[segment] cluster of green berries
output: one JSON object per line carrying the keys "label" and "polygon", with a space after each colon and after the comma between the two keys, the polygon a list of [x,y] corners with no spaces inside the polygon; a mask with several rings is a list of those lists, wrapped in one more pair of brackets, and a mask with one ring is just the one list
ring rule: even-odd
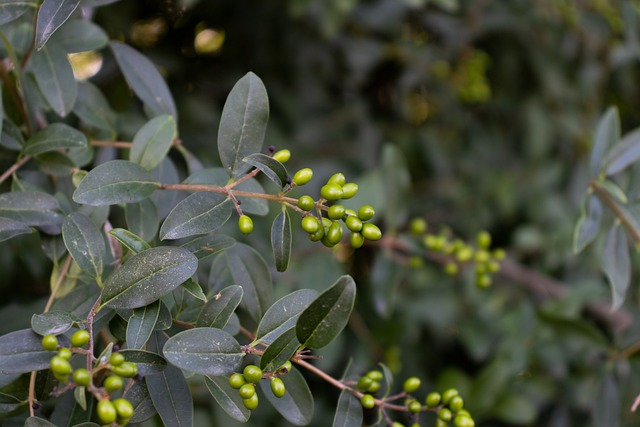
{"label": "cluster of green berries", "polygon": [[[47,351],[57,351],[56,355],[50,359],[50,369],[56,379],[61,382],[68,383],[70,376],[73,384],[78,387],[86,387],[99,399],[96,409],[97,416],[103,424],[113,424],[126,425],[133,414],[134,409],[131,403],[125,398],[118,398],[111,401],[111,393],[117,392],[123,388],[124,384],[123,378],[135,378],[138,374],[138,368],[136,364],[125,360],[124,354],[114,351],[107,360],[98,360],[98,364],[92,372],[84,368],[73,370],[69,362],[75,349],[81,349],[90,341],[90,333],[83,329],[75,332],[70,338],[71,348],[61,347],[56,336],[52,334],[46,335],[41,339],[42,347]],[[75,352],[86,354],[86,350],[76,350]],[[101,387],[94,383],[102,381]]]}
{"label": "cluster of green berries", "polygon": [[432,392],[427,395],[425,399],[426,408],[436,411],[438,419],[437,418],[436,427],[447,427],[452,420],[455,427],[474,427],[475,423],[468,411],[464,407],[464,402],[463,398],[459,396],[458,390],[452,388],[446,390],[444,393]]}
{"label": "cluster of green berries", "polygon": [[244,405],[247,409],[252,410],[256,409],[259,403],[256,391],[256,384],[264,378],[269,379],[271,391],[275,397],[280,398],[284,396],[286,391],[284,382],[276,375],[285,374],[291,371],[293,365],[288,360],[283,366],[279,368],[276,374],[264,374],[261,368],[255,365],[248,365],[244,368],[242,373],[233,373],[229,379],[229,385],[234,389],[238,390],[239,394],[242,399]]}

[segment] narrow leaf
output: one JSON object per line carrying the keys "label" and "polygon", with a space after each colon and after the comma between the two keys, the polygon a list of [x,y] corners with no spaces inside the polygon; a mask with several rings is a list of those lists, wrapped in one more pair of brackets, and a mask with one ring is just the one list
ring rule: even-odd
{"label": "narrow leaf", "polygon": [[268,381],[261,381],[259,384],[266,398],[283,417],[291,423],[298,426],[302,426],[310,423],[312,419],[314,406],[312,394],[303,376],[295,367],[291,372],[281,377],[285,385],[286,389],[285,395],[280,398],[275,397],[271,391],[270,386]]}
{"label": "narrow leaf", "polygon": [[611,181],[607,180],[603,180],[598,182],[598,183],[602,188],[619,202],[624,204],[628,204],[628,199],[625,193],[618,185]]}
{"label": "narrow leaf", "polygon": [[362,425],[363,419],[363,407],[359,400],[351,393],[346,390],[343,390],[339,397],[335,414],[332,426],[335,427],[349,427]]}
{"label": "narrow leaf", "polygon": [[141,308],[134,309],[133,314],[129,319],[127,325],[126,334],[127,348],[134,349],[142,349],[151,336],[159,317],[160,309],[160,301],[156,301]]}
{"label": "narrow leaf", "polygon": [[56,30],[66,22],[79,5],[81,0],[44,0],[41,5],[37,15],[36,32],[35,42],[38,50],[42,49],[47,41]]}
{"label": "narrow leaf", "polygon": [[86,392],[86,388],[83,386],[79,386],[74,389],[74,398],[79,407],[84,411],[86,411],[87,407]]}
{"label": "narrow leaf", "polygon": [[190,241],[182,245],[182,247],[190,251],[200,260],[216,254],[235,245],[236,241],[231,237],[224,235],[213,234],[211,235],[203,236]]}
{"label": "narrow leaf", "polygon": [[138,164],[147,170],[151,170],[160,164],[167,154],[177,133],[176,123],[173,117],[165,114],[154,118],[145,124],[135,135],[130,152],[130,161]]}
{"label": "narrow leaf", "polygon": [[608,373],[601,376],[594,399],[597,404],[592,405],[592,413],[593,425],[597,426],[618,427],[621,425],[621,414],[622,410],[620,396],[620,385],[613,374]]}
{"label": "narrow leaf", "polygon": [[59,211],[59,207],[57,199],[50,195],[42,192],[19,191],[0,194],[0,217],[2,217],[21,222],[29,226],[55,226],[63,224],[64,216]]}
{"label": "narrow leaf", "polygon": [[149,394],[154,405],[161,419],[164,426],[177,427],[193,427],[193,402],[191,392],[187,382],[181,370],[172,366],[168,366],[161,374],[147,376],[145,380],[147,385]]}
{"label": "narrow leaf", "polygon": [[614,106],[608,108],[600,119],[596,128],[593,146],[590,158],[590,173],[592,177],[596,177],[603,168],[603,160],[608,150],[616,144],[620,138],[620,127],[618,109]]}
{"label": "narrow leaf", "polygon": [[[91,51],[100,49],[107,45],[109,41],[109,37],[105,31],[98,25],[88,20],[82,19],[75,19],[77,20],[67,21],[62,27],[58,28],[52,36],[51,41],[59,45],[68,53],[74,53]],[[86,0],[82,1],[86,4]]]}
{"label": "narrow leaf", "polygon": [[35,9],[39,6],[37,1],[13,0],[4,0],[0,2],[0,25],[3,25],[18,18],[30,9]]}
{"label": "narrow leaf", "polygon": [[242,286],[234,285],[223,289],[204,306],[196,322],[196,326],[224,329],[235,310],[242,300],[243,291]]}
{"label": "narrow leaf", "polygon": [[640,157],[640,128],[632,131],[624,136],[619,144],[615,145],[608,154],[605,161],[603,162],[606,166],[606,175],[611,176],[621,172],[631,165],[637,162]]}
{"label": "narrow leaf", "polygon": [[38,51],[33,53],[31,63],[35,79],[42,94],[51,108],[61,117],[65,117],[73,108],[77,95],[77,84],[71,66],[68,61],[66,52],[60,47],[52,43]]}
{"label": "narrow leaf", "polygon": [[78,212],[74,212],[66,217],[62,227],[62,233],[65,245],[73,258],[82,270],[89,273],[100,283],[106,256],[106,250],[103,237],[99,230],[89,218]]}
{"label": "narrow leaf", "polygon": [[306,348],[317,349],[326,346],[344,329],[348,321],[355,302],[356,290],[356,284],[350,276],[346,275],[340,278],[329,288],[322,293],[303,311],[298,319],[296,329],[298,339]]}
{"label": "narrow leaf", "polygon": [[163,353],[169,362],[185,371],[208,375],[222,375],[237,370],[241,365],[244,353],[235,338],[223,330],[212,328],[193,328],[179,333],[171,337],[164,346]]}
{"label": "narrow leaf", "polygon": [[83,122],[100,129],[104,129],[111,132],[112,136],[115,137],[115,127],[116,117],[107,100],[103,93],[95,86],[88,81],[78,83],[78,95],[73,110],[74,114],[78,116]]}
{"label": "narrow leaf", "polygon": [[287,269],[291,253],[291,225],[288,210],[284,209],[273,221],[271,232],[271,243],[274,255],[274,258],[277,271],[282,272]]}
{"label": "narrow leaf", "polygon": [[291,358],[300,347],[300,342],[297,340],[295,327],[291,328],[276,338],[265,350],[260,359],[260,367],[266,372],[275,372],[286,362]]}
{"label": "narrow leaf", "polygon": [[579,253],[591,242],[595,239],[598,233],[603,212],[602,205],[597,196],[590,194],[587,198],[584,209],[576,225],[574,233],[574,242],[573,247],[575,253]]}
{"label": "narrow leaf", "polygon": [[276,301],[265,313],[260,322],[256,335],[256,340],[268,344],[287,330],[295,326],[299,316],[314,300],[318,295],[317,291],[309,289],[302,289],[289,294]]}
{"label": "narrow leaf", "polygon": [[27,234],[32,232],[32,229],[27,225],[22,222],[18,221],[8,218],[0,217],[0,242],[21,234]]}
{"label": "narrow leaf", "polygon": [[211,192],[197,192],[189,196],[178,204],[169,214],[163,223],[160,230],[160,237],[162,240],[173,239],[208,233],[222,226],[230,217],[233,211],[233,204],[229,198],[223,195]]}
{"label": "narrow leaf", "polygon": [[151,241],[155,238],[159,225],[159,218],[158,211],[154,202],[150,198],[146,198],[136,203],[130,203],[125,206],[125,217],[129,231],[134,233],[146,241]]}
{"label": "narrow leaf", "polygon": [[278,161],[271,157],[261,153],[255,153],[243,158],[244,162],[257,168],[261,171],[272,181],[281,188],[284,188],[287,184],[288,174],[285,167]]}
{"label": "narrow leaf", "polygon": [[106,280],[103,291],[102,305],[114,308],[136,308],[150,304],[177,287],[195,273],[198,262],[196,257],[187,250],[181,248],[164,246],[149,249],[129,258],[126,263]]}
{"label": "narrow leaf", "polygon": [[207,301],[206,296],[202,290],[201,286],[194,280],[191,278],[181,284],[181,288],[195,298],[200,300],[206,303]]}
{"label": "narrow leaf", "polygon": [[109,234],[115,238],[121,243],[128,249],[135,254],[143,251],[151,247],[145,240],[138,236],[128,230],[120,228],[109,230]]}
{"label": "narrow leaf", "polygon": [[237,390],[232,388],[229,384],[229,380],[227,376],[205,376],[205,383],[209,391],[221,408],[232,418],[241,422],[246,422],[249,420],[251,413],[244,405],[240,396]]}
{"label": "narrow leaf", "polygon": [[53,310],[42,314],[34,314],[31,319],[31,327],[33,331],[42,336],[51,334],[56,335],[62,334],[70,329],[75,324],[81,322],[81,319],[67,312]]}
{"label": "narrow leaf", "polygon": [[260,78],[250,71],[237,82],[229,94],[224,106],[220,122],[218,137],[218,149],[222,164],[232,178],[237,177],[249,169],[249,165],[241,161],[250,154],[259,152],[262,146],[269,115],[269,104],[266,90]]}
{"label": "narrow leaf", "polygon": [[44,419],[35,417],[29,417],[25,422],[24,426],[27,427],[56,427],[56,425]]}
{"label": "narrow leaf", "polygon": [[155,115],[168,114],[172,116],[177,120],[177,113],[175,104],[167,85],[159,71],[155,66],[148,58],[129,46],[123,43],[115,41],[111,41],[111,47],[117,62],[124,76],[134,92]]}
{"label": "narrow leaf", "polygon": [[[151,375],[155,375],[164,371],[168,365],[166,360],[160,355],[154,352],[139,350],[128,349],[120,350],[127,360],[137,365],[139,374],[144,377]],[[127,346],[129,343],[127,340]]]}
{"label": "narrow leaf", "polygon": [[602,256],[602,267],[610,283],[612,294],[612,310],[616,310],[623,304],[630,281],[630,261],[629,250],[624,230],[620,225],[613,225],[609,231],[605,244]]}
{"label": "narrow leaf", "polygon": [[85,135],[70,126],[63,123],[55,123],[46,127],[27,140],[23,152],[27,155],[35,155],[46,152],[63,148],[85,147],[87,144],[87,139]]}
{"label": "narrow leaf", "polygon": [[33,332],[31,329],[24,329],[9,333],[0,337],[0,370],[9,373],[17,373],[41,370],[48,368],[52,353],[44,350],[41,344],[42,337]]}
{"label": "narrow leaf", "polygon": [[146,170],[134,163],[124,160],[111,160],[96,167],[87,174],[73,194],[73,200],[78,203],[96,206],[136,202],[142,200],[151,195],[159,185]]}

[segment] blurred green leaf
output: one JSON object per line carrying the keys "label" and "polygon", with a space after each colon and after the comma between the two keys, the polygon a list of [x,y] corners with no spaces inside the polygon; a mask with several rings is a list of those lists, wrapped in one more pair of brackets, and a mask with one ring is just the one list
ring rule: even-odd
{"label": "blurred green leaf", "polygon": [[624,204],[628,204],[628,199],[624,191],[615,183],[611,181],[607,180],[598,181],[598,185],[606,191],[610,195],[615,198],[619,202]]}
{"label": "blurred green leaf", "polygon": [[343,390],[340,394],[337,405],[335,415],[332,426],[335,427],[345,427],[358,426],[362,425],[363,419],[363,408],[361,403],[353,394],[346,390]]}
{"label": "blurred green leaf", "polygon": [[109,231],[109,234],[115,238],[128,249],[135,254],[143,251],[151,247],[145,240],[138,236],[128,230],[120,228],[116,228]]}
{"label": "blurred green leaf", "polygon": [[297,340],[295,327],[292,327],[274,339],[271,343],[265,350],[260,359],[260,367],[266,372],[275,372],[286,362],[293,356],[300,346],[300,342]]}
{"label": "blurred green leaf", "polygon": [[0,217],[0,241],[8,240],[15,236],[22,234],[27,234],[32,232],[32,229],[27,225],[22,222],[18,221],[8,218]]}
{"label": "blurred green leaf", "polygon": [[279,398],[275,397],[271,391],[270,386],[268,381],[260,381],[259,384],[262,391],[266,398],[281,415],[288,421],[294,425],[299,426],[305,425],[310,423],[312,419],[314,406],[313,397],[305,380],[301,373],[294,367],[288,374],[281,376],[286,388],[285,396]]}
{"label": "blurred green leaf", "polygon": [[211,234],[194,239],[182,245],[182,247],[192,252],[200,260],[216,254],[236,244],[236,241],[232,238],[225,235],[221,235]]}
{"label": "blurred green leaf", "polygon": [[281,213],[273,220],[271,231],[271,243],[274,255],[274,258],[277,271],[282,272],[287,270],[291,253],[291,225],[288,210],[283,209]]}
{"label": "blurred green leaf", "polygon": [[70,329],[73,325],[81,322],[82,320],[68,312],[53,310],[48,312],[40,314],[34,314],[31,319],[31,327],[33,331],[42,336],[51,334],[56,335],[62,334]]}
{"label": "blurred green leaf", "polygon": [[589,194],[586,199],[581,215],[576,224],[574,231],[574,240],[573,247],[574,253],[579,253],[590,243],[595,239],[598,233],[603,212],[602,205],[597,195]]}
{"label": "blurred green leaf", "polygon": [[284,188],[287,184],[288,174],[285,167],[278,161],[271,157],[261,153],[254,153],[242,159],[242,161],[257,168],[261,171],[272,181],[281,188]]}
{"label": "blurred green leaf", "polygon": [[603,161],[608,151],[617,144],[620,138],[620,126],[618,109],[610,106],[600,119],[596,128],[593,145],[590,158],[590,173],[592,177],[597,177],[603,169]]}
{"label": "blurred green leaf", "polygon": [[66,217],[62,226],[62,233],[65,245],[73,258],[82,270],[89,273],[100,283],[104,267],[106,255],[106,250],[102,234],[92,221],[84,215],[78,212],[74,212]]}
{"label": "blurred green leaf", "polygon": [[159,225],[158,211],[153,201],[149,198],[146,198],[136,203],[128,203],[125,207],[125,218],[129,230],[139,236],[146,241],[152,241],[156,236]]}
{"label": "blurred green leaf", "polygon": [[167,154],[177,134],[176,122],[172,116],[165,114],[152,119],[143,126],[135,135],[129,155],[130,161],[138,164],[147,170],[151,170],[160,164]]}
{"label": "blurred green leaf", "polygon": [[10,0],[3,0],[0,4],[0,25],[3,25],[14,20],[18,18],[26,12],[31,9],[35,10],[38,6],[38,1]]}
{"label": "blurred green leaf", "polygon": [[160,314],[160,301],[156,301],[145,306],[134,309],[132,316],[128,319],[126,333],[127,349],[142,349],[145,345],[154,330]]}
{"label": "blurred green leaf", "polygon": [[46,152],[63,148],[85,147],[87,144],[87,139],[85,135],[70,126],[63,123],[53,123],[40,131],[32,137],[28,139],[24,147],[24,154],[29,155],[35,155]]}
{"label": "blurred green leaf", "polygon": [[40,90],[49,105],[59,116],[64,117],[71,112],[76,100],[78,89],[76,81],[65,51],[54,43],[50,43],[39,51],[33,53],[31,63],[34,76]]}
{"label": "blurred green leaf", "polygon": [[640,129],[635,129],[623,137],[620,143],[613,147],[609,152],[603,163],[606,167],[606,175],[609,176],[616,175],[635,163],[640,159]]}
{"label": "blurred green leaf", "polygon": [[63,25],[70,17],[79,5],[82,0],[44,0],[40,6],[37,16],[35,44],[37,49],[41,50],[47,41],[57,29]]}
{"label": "blurred green leaf", "polygon": [[506,393],[501,397],[492,411],[492,415],[500,420],[510,424],[523,425],[530,425],[530,423],[534,422],[538,414],[538,409],[533,401],[527,396],[523,396],[511,393]]}
{"label": "blurred green leaf", "polygon": [[192,194],[179,203],[169,214],[163,223],[160,230],[160,240],[171,240],[195,235],[208,233],[218,228],[228,221],[233,211],[233,203],[227,196],[212,192],[203,191]]}
{"label": "blurred green leaf", "polygon": [[91,83],[86,81],[78,83],[78,95],[73,108],[73,113],[86,123],[92,126],[109,131],[112,137],[115,137],[116,131],[116,117],[107,100],[103,93],[95,86]]}
{"label": "blurred green leaf", "polygon": [[209,327],[213,328],[224,329],[235,310],[242,300],[243,292],[243,288],[238,285],[233,285],[223,289],[205,304],[196,321],[196,326],[201,327]]}
{"label": "blurred green leaf", "polygon": [[207,388],[218,404],[230,417],[241,422],[248,422],[252,412],[245,407],[237,390],[232,388],[229,384],[229,380],[227,376],[205,376],[205,383]]}
{"label": "blurred green leaf", "polygon": [[56,427],[56,425],[48,421],[41,418],[33,417],[29,417],[25,422],[24,426],[27,427]]}
{"label": "blurred green leaf", "polygon": [[276,338],[289,329],[295,327],[297,319],[300,315],[318,295],[317,291],[308,289],[301,289],[284,296],[269,307],[260,321],[256,335],[256,340],[270,345]]}
{"label": "blurred green leaf", "polygon": [[162,373],[155,375],[149,375],[145,379],[152,402],[165,426],[182,427],[193,427],[193,402],[190,390],[187,382],[182,372],[179,368],[172,366],[168,366]]}
{"label": "blurred green leaf", "polygon": [[43,349],[41,342],[42,337],[33,332],[31,329],[22,329],[0,336],[0,370],[8,373],[13,372],[19,373],[23,372],[36,371],[48,368],[52,353]]}
{"label": "blurred green leaf", "polygon": [[56,226],[61,225],[64,219],[63,215],[59,213],[59,205],[57,200],[52,196],[46,193],[25,191],[26,192],[13,192],[0,194],[0,217],[4,217],[16,221],[18,221],[30,226]]}
{"label": "blurred green leaf", "polygon": [[595,426],[604,426],[619,427],[621,424],[621,408],[620,393],[618,387],[618,382],[612,373],[607,373],[602,375],[599,382],[594,400],[599,403],[592,406],[592,419]]}
{"label": "blurred green leaf", "polygon": [[612,310],[616,310],[623,304],[630,281],[631,270],[629,250],[627,241],[623,227],[618,224],[611,227],[608,233],[602,255],[602,267],[609,281],[612,293]]}
{"label": "blurred green leaf", "polygon": [[381,162],[381,170],[383,190],[385,197],[385,208],[382,213],[387,226],[392,229],[396,229],[406,223],[408,212],[408,208],[409,192],[411,181],[407,164],[403,154],[396,146],[386,144],[383,150]]}
{"label": "blurred green leaf", "polygon": [[[106,32],[99,26],[85,19],[74,19],[65,23],[62,27],[59,27],[51,37],[51,41],[59,45],[68,53],[72,53],[85,52],[100,49],[106,46],[109,42],[109,38]],[[86,4],[86,0],[82,2]]]}

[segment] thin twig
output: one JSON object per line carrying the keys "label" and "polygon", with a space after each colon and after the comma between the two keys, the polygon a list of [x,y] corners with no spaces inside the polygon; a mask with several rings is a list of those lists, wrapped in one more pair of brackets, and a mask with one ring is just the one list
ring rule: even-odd
{"label": "thin twig", "polygon": [[4,172],[0,177],[0,183],[4,182],[4,181],[22,166],[28,161],[31,159],[31,156],[27,155],[21,158]]}

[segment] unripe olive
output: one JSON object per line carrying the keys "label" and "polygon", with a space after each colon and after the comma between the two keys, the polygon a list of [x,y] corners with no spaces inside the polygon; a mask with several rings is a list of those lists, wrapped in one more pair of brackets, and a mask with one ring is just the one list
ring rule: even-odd
{"label": "unripe olive", "polygon": [[310,211],[314,208],[315,204],[314,200],[311,196],[307,195],[303,195],[298,199],[297,206],[301,209],[305,211]]}
{"label": "unripe olive", "polygon": [[358,218],[359,218],[363,221],[367,221],[371,219],[372,219],[375,214],[375,210],[371,206],[367,205],[363,205],[365,206],[360,207],[357,214]]}
{"label": "unripe olive", "polygon": [[343,231],[342,224],[336,220],[329,228],[326,234],[326,238],[331,245],[335,245],[339,243],[342,239],[343,235]]}
{"label": "unripe olive", "polygon": [[238,227],[241,233],[244,234],[250,234],[253,230],[253,222],[251,218],[249,216],[245,215],[241,215],[238,220]]}
{"label": "unripe olive", "polygon": [[68,361],[69,360],[71,359],[72,355],[72,353],[69,348],[63,347],[61,348],[60,348],[58,352],[58,356]]}
{"label": "unripe olive", "polygon": [[500,267],[501,268],[499,263],[495,261],[491,261],[486,264],[486,271],[490,273],[496,273],[500,271]]}
{"label": "unripe olive", "polygon": [[412,234],[417,235],[421,235],[425,233],[427,231],[428,227],[426,220],[422,218],[417,217],[412,219],[409,225],[409,229]]}
{"label": "unripe olive", "polygon": [[473,419],[467,415],[462,415],[460,414],[455,417],[454,421],[454,425],[457,427],[475,427],[475,423]]}
{"label": "unripe olive", "polygon": [[458,264],[455,262],[447,262],[444,267],[444,270],[447,275],[453,276],[457,274],[459,270]]}
{"label": "unripe olive", "polygon": [[312,178],[313,177],[313,173],[312,169],[308,168],[304,168],[299,170],[295,173],[293,178],[292,181],[295,185],[300,186],[307,184]]}
{"label": "unripe olive", "polygon": [[333,220],[339,220],[343,218],[345,213],[345,208],[343,205],[337,204],[332,206],[331,206],[328,211],[328,217]]}
{"label": "unripe olive", "polygon": [[366,376],[360,377],[357,383],[357,389],[361,391],[368,391],[369,388],[374,381],[370,378]]}
{"label": "unripe olive", "polygon": [[486,231],[482,231],[478,233],[477,238],[477,242],[479,247],[483,249],[486,249],[490,247],[492,238],[491,237],[490,233]]}
{"label": "unripe olive", "polygon": [[240,387],[239,392],[240,396],[244,399],[248,399],[252,397],[256,392],[255,389],[255,385],[252,383],[247,383]]}
{"label": "unripe olive", "polygon": [[50,361],[50,368],[53,373],[61,376],[68,375],[72,372],[71,366],[67,359],[63,358],[59,356],[53,356]]}
{"label": "unripe olive", "polygon": [[322,240],[325,234],[325,230],[324,227],[319,227],[318,231],[317,231],[314,233],[309,234],[309,239],[312,241],[318,241]]}
{"label": "unripe olive", "polygon": [[442,420],[439,418],[437,418],[436,421],[435,427],[448,427],[448,422],[446,422]]}
{"label": "unripe olive", "polygon": [[302,217],[301,225],[304,231],[310,234],[312,234],[318,231],[321,227],[321,226],[317,218],[312,215],[308,215],[303,218]]}
{"label": "unripe olive", "polygon": [[351,198],[357,194],[358,190],[358,185],[354,183],[345,183],[342,188],[343,192],[342,199],[347,199]]}
{"label": "unripe olive", "polygon": [[367,391],[371,393],[375,393],[379,391],[381,386],[381,382],[377,381],[374,380],[369,387]]}
{"label": "unripe olive", "polygon": [[445,408],[441,408],[437,413],[438,418],[442,420],[443,421],[447,422],[451,421],[452,417],[453,417],[452,413],[449,409]]}
{"label": "unripe olive", "polygon": [[134,412],[134,409],[131,403],[127,399],[123,398],[118,398],[112,402],[116,410],[119,419],[128,419],[132,417]]}
{"label": "unripe olive", "polygon": [[377,370],[374,370],[370,371],[365,375],[375,381],[381,381],[383,378],[383,374],[381,371]]}
{"label": "unripe olive", "polygon": [[346,182],[346,178],[344,174],[342,173],[336,173],[331,176],[327,182],[327,184],[334,184],[340,187],[344,186]]}
{"label": "unripe olive", "polygon": [[372,395],[368,394],[364,394],[361,398],[360,400],[361,404],[364,408],[369,409],[373,408],[375,405],[375,399]]}
{"label": "unripe olive", "polygon": [[465,262],[469,261],[473,258],[474,254],[473,249],[467,246],[464,246],[459,249],[455,254],[456,258],[459,262]]}
{"label": "unripe olive", "polygon": [[439,405],[441,401],[441,397],[440,393],[434,392],[430,392],[426,397],[425,402],[427,406],[431,408],[435,407]]}
{"label": "unripe olive", "polygon": [[394,421],[393,423],[392,421],[391,427],[405,427],[404,424],[400,423],[401,422]]}
{"label": "unripe olive", "polygon": [[235,373],[233,374],[232,374],[229,380],[229,384],[232,388],[236,389],[240,389],[246,382],[244,375],[243,375],[239,373]]}
{"label": "unripe olive", "polygon": [[357,249],[363,246],[365,240],[361,233],[355,232],[354,232],[350,234],[350,243],[353,248]]}
{"label": "unripe olive", "polygon": [[56,336],[52,334],[48,334],[48,335],[43,336],[41,343],[42,346],[44,350],[49,351],[55,351],[57,348],[58,344],[58,340]]}
{"label": "unripe olive", "polygon": [[67,382],[68,378],[69,378],[69,374],[59,374],[54,372],[54,374],[53,374],[55,379],[62,382]]}
{"label": "unripe olive", "polygon": [[107,399],[102,399],[104,400],[99,401],[97,407],[97,414],[100,420],[104,424],[111,424],[115,422],[118,414],[114,405],[111,401]]}
{"label": "unripe olive", "polygon": [[250,383],[256,383],[260,381],[262,377],[263,372],[258,366],[254,365],[248,365],[244,368],[243,373],[246,381]]}
{"label": "unripe olive", "polygon": [[345,223],[348,229],[353,232],[359,232],[363,229],[363,225],[362,221],[358,218],[354,216],[348,216],[345,221]]}
{"label": "unripe olive", "polygon": [[77,331],[71,336],[71,344],[75,347],[81,347],[88,343],[90,338],[90,332],[84,329],[82,329]]}
{"label": "unripe olive", "polygon": [[422,410],[422,406],[421,405],[417,400],[412,400],[408,405],[408,411],[415,414],[420,412]]}
{"label": "unripe olive", "polygon": [[456,412],[456,413],[463,409],[464,405],[464,403],[463,399],[459,396],[454,396],[449,403],[449,407],[451,411]]}
{"label": "unripe olive", "polygon": [[448,405],[453,398],[459,395],[459,393],[457,389],[451,388],[452,389],[447,389],[442,395],[442,402],[444,405]]}
{"label": "unripe olive", "polygon": [[279,368],[279,372],[280,371],[287,373],[291,372],[291,371],[293,368],[292,364],[290,360],[288,360]]}
{"label": "unripe olive", "polygon": [[476,278],[476,286],[482,289],[485,289],[491,285],[492,281],[492,279],[490,275],[486,274],[478,274]]}
{"label": "unripe olive", "polygon": [[125,378],[131,378],[137,375],[138,370],[137,366],[133,363],[124,361],[121,365],[112,367],[112,371],[113,373]]}
{"label": "unripe olive", "polygon": [[73,380],[76,384],[80,386],[84,386],[88,385],[91,381],[91,375],[88,371],[87,369],[81,368],[73,372]]}
{"label": "unripe olive", "polygon": [[120,366],[124,361],[125,363],[125,356],[122,354],[117,352],[112,354],[110,357],[109,362],[112,366]]}
{"label": "unripe olive", "polygon": [[363,226],[361,233],[365,239],[375,241],[375,240],[379,240],[382,236],[381,230],[374,224],[370,223],[364,223]]}
{"label": "unripe olive", "polygon": [[285,385],[282,379],[275,377],[271,379],[270,385],[272,392],[273,393],[275,397],[280,398],[284,396],[286,391]]}
{"label": "unripe olive", "polygon": [[403,391],[407,393],[411,393],[415,392],[419,388],[421,384],[421,380],[417,377],[411,377],[406,379],[403,385]]}
{"label": "unripe olive", "polygon": [[496,249],[492,252],[492,256],[497,260],[500,261],[505,259],[506,257],[506,253],[503,249],[499,248],[497,249]]}
{"label": "unripe olive", "polygon": [[111,392],[109,393],[114,392],[120,390],[123,386],[123,380],[120,376],[116,375],[110,375],[104,380],[103,385],[106,391]]}
{"label": "unripe olive", "polygon": [[291,154],[290,150],[286,149],[282,149],[273,154],[273,158],[281,163],[285,163],[290,159],[291,155]]}
{"label": "unripe olive", "polygon": [[257,408],[259,403],[258,399],[258,395],[254,393],[252,397],[247,399],[243,399],[243,403],[246,408],[250,410],[253,410]]}
{"label": "unripe olive", "polygon": [[342,198],[343,192],[342,188],[335,184],[327,184],[321,187],[320,193],[323,198],[329,201],[336,201]]}

